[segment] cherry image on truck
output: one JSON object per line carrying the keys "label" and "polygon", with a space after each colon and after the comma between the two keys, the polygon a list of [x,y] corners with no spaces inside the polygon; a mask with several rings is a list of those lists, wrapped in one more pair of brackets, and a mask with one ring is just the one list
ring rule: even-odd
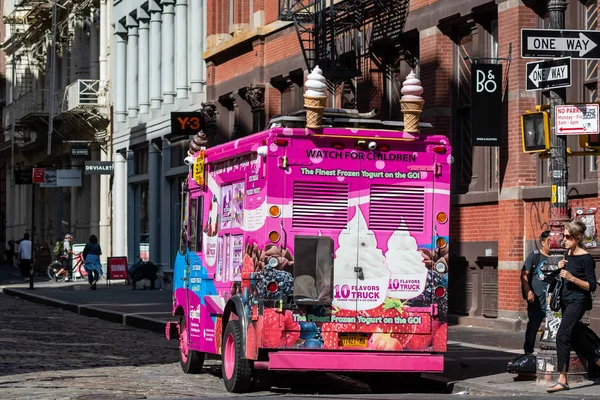
{"label": "cherry image on truck", "polygon": [[356,112],[349,123],[348,110],[325,109],[322,128],[309,130],[299,116],[276,117],[265,131],[199,151],[190,156],[194,164],[182,189],[182,216],[181,245],[175,261],[173,301],[174,322],[167,324],[167,338],[180,340],[180,362],[184,373],[200,372],[206,354],[221,354],[224,385],[229,392],[249,392],[258,376],[272,371],[379,372],[442,372],[447,345],[448,281],[448,257],[451,149],[446,136],[403,132],[401,123],[360,117]]}

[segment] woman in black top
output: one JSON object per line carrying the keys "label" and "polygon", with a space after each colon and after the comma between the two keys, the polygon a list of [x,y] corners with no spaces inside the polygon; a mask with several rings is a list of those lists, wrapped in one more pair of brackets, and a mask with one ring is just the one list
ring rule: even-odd
{"label": "woman in black top", "polygon": [[564,224],[564,244],[567,249],[566,259],[559,261],[560,276],[563,280],[561,299],[562,320],[556,337],[559,378],[558,382],[546,390],[551,393],[569,389],[567,378],[571,348],[570,347],[572,331],[575,325],[583,316],[586,311],[592,309],[592,299],[591,294],[596,288],[595,262],[587,251],[580,246],[586,227],[584,223],[579,220]]}

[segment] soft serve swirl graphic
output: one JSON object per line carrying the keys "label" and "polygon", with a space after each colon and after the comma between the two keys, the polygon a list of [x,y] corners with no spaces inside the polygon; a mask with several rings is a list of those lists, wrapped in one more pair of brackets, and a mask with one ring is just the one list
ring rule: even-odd
{"label": "soft serve swirl graphic", "polygon": [[388,250],[386,253],[387,265],[392,274],[410,275],[419,274],[427,271],[421,252],[419,252],[416,240],[406,231],[396,230],[391,236],[388,241]]}
{"label": "soft serve swirl graphic", "polygon": [[377,248],[377,241],[373,232],[368,230],[366,221],[359,207],[357,205],[355,215],[348,224],[348,228],[343,230],[338,237],[339,248],[337,250],[334,265],[336,277],[344,279],[356,279],[357,273],[354,268],[358,266],[362,267],[363,273],[365,280],[382,278],[390,275],[385,265],[385,258],[382,251]]}

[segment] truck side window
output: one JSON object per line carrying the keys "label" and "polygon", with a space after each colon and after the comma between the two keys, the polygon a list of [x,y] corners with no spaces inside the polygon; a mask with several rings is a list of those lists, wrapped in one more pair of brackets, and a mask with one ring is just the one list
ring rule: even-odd
{"label": "truck side window", "polygon": [[202,251],[202,226],[203,212],[202,214],[203,206],[203,197],[199,197],[191,199],[190,204],[189,211],[190,215],[188,221],[188,246],[191,251],[195,251],[197,252]]}
{"label": "truck side window", "polygon": [[203,222],[203,196],[197,198],[196,210],[195,227],[196,236],[195,237],[195,248],[197,252],[202,252],[202,242],[203,236],[202,232]]}
{"label": "truck side window", "polygon": [[188,247],[190,251],[196,251],[197,224],[197,197],[190,200],[189,214],[188,225]]}

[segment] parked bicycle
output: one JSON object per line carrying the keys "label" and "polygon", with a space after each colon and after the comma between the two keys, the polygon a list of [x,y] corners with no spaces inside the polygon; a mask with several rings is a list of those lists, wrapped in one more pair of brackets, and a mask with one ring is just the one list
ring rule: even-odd
{"label": "parked bicycle", "polygon": [[82,254],[78,254],[74,256],[76,262],[72,264],[70,268],[67,264],[67,274],[57,275],[60,270],[63,269],[63,265],[61,261],[57,260],[53,262],[49,265],[47,269],[47,273],[50,279],[57,282],[62,282],[68,276],[73,274],[78,271],[83,275],[85,273],[84,266],[85,263]]}

